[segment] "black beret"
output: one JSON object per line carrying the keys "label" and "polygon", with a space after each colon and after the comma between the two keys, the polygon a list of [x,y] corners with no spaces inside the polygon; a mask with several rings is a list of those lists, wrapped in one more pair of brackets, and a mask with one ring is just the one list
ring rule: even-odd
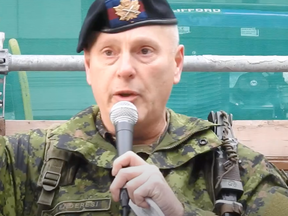
{"label": "black beret", "polygon": [[148,25],[177,25],[177,20],[167,0],[96,0],[90,7],[87,14],[83,24],[79,35],[79,39],[77,48],[77,52],[80,53],[87,45],[87,39],[91,32],[97,32],[115,33],[131,29],[136,27]]}

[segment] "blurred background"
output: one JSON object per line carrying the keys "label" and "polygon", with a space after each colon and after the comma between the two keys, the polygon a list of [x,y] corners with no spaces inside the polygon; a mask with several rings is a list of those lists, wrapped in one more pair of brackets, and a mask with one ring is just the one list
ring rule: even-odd
{"label": "blurred background", "polygon": [[[288,0],[169,0],[179,21],[180,42],[186,46],[185,55],[288,55]],[[266,72],[261,73],[243,72],[203,72],[183,73],[181,82],[175,86],[167,106],[180,113],[206,119],[210,111],[224,110],[233,114],[235,120],[257,120],[288,119],[288,76],[286,72],[280,73]],[[0,31],[6,33],[6,39],[4,45],[12,54],[32,55],[77,55],[76,50],[77,40],[80,28],[87,11],[93,0],[58,0],[41,1],[33,0],[0,0]],[[95,103],[90,87],[87,85],[84,72],[33,72],[10,72],[7,77],[6,94],[5,119],[26,120],[67,120],[78,112]],[[18,44],[8,44],[10,39],[16,39]]]}

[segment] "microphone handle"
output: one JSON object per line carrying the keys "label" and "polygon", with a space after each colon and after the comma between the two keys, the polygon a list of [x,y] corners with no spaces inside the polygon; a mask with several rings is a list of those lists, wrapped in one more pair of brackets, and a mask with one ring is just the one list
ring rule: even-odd
{"label": "microphone handle", "polygon": [[[128,151],[132,151],[133,139],[133,129],[134,125],[128,122],[121,122],[121,121],[116,124],[115,128],[116,136],[116,145],[118,156],[120,156]],[[129,214],[130,209],[129,202],[129,196],[128,192],[126,188],[121,188],[119,198],[122,209],[122,216],[128,216]]]}
{"label": "microphone handle", "polygon": [[116,136],[116,146],[118,154],[118,156],[120,156],[128,151],[130,151],[132,150],[133,140],[133,130],[134,125],[128,122],[118,122],[115,127],[116,131],[115,130]]}

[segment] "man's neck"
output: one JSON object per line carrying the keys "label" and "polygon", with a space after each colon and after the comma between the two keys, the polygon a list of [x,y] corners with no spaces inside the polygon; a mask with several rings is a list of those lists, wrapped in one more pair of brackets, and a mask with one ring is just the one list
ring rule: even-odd
{"label": "man's neck", "polygon": [[[158,121],[154,121],[158,123],[157,124],[146,126],[147,127],[139,125],[139,127],[135,127],[134,131],[135,136],[134,137],[133,142],[135,145],[140,144],[152,144],[157,142],[158,143],[162,136],[166,131],[168,125],[166,117],[164,117]],[[142,129],[145,128],[145,130]]]}

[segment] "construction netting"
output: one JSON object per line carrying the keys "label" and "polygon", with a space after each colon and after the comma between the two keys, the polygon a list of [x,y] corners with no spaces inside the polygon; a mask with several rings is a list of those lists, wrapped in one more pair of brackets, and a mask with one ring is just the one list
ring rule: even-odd
{"label": "construction netting", "polygon": [[[189,0],[177,1],[170,1],[179,22],[180,42],[185,45],[185,55],[288,55],[288,0],[201,0],[195,1]],[[263,73],[241,72],[184,72],[180,83],[174,87],[167,106],[180,113],[207,119],[208,113],[212,110],[216,111],[221,110],[232,113],[235,119],[251,120],[260,119],[268,120],[273,119],[288,119],[288,76],[286,71],[276,73],[272,71]],[[39,55],[77,55],[76,50],[77,40],[80,28],[89,6],[94,0],[51,0],[47,1],[27,0],[0,0],[0,31],[6,34],[4,48],[9,48],[9,52],[14,55]],[[95,103],[91,90],[87,84],[84,72],[37,72],[16,71],[10,72],[7,77],[5,115],[6,119],[22,120],[26,119],[43,120],[66,120],[81,110]]]}

